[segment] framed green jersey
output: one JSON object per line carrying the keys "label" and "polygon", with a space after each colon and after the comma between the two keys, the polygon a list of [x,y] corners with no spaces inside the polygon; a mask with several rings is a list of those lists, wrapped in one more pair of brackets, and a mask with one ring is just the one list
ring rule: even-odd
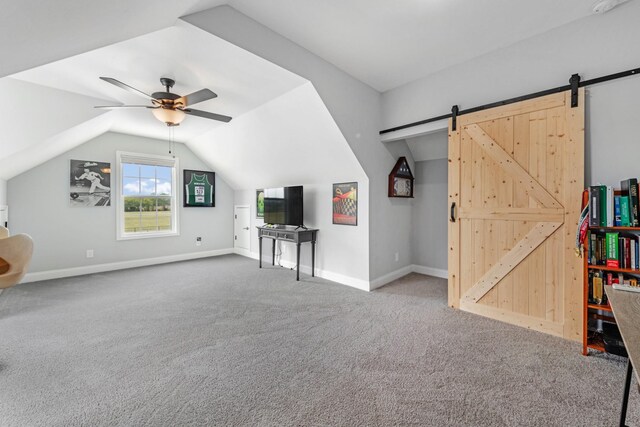
{"label": "framed green jersey", "polygon": [[215,207],[215,173],[206,171],[186,170],[183,171],[184,185],[183,207]]}

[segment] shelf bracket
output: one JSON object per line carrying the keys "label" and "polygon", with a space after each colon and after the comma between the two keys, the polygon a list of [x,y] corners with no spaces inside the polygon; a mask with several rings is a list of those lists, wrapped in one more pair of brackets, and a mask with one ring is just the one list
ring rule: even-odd
{"label": "shelf bracket", "polygon": [[572,75],[569,81],[571,88],[571,107],[574,108],[578,107],[578,90],[580,82],[580,75],[576,73]]}

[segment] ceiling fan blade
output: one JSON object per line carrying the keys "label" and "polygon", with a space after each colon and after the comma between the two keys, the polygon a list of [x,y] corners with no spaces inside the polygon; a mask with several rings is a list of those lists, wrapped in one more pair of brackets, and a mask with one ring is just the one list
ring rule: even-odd
{"label": "ceiling fan blade", "polygon": [[146,108],[153,109],[160,108],[160,107],[144,105],[116,105],[114,106],[94,106],[94,108],[103,109],[108,109],[127,108]]}
{"label": "ceiling fan blade", "polygon": [[211,99],[216,98],[217,94],[210,90],[205,88],[188,95],[183,96],[179,98],[174,101],[176,103],[181,103],[184,107],[192,105]]}
{"label": "ceiling fan blade", "polygon": [[154,100],[154,98],[147,94],[126,84],[119,81],[113,78],[107,77],[100,77],[102,80],[128,91],[144,97],[151,100]]}
{"label": "ceiling fan blade", "polygon": [[181,109],[187,114],[192,115],[204,118],[211,119],[224,122],[226,123],[232,120],[232,117],[221,115],[200,110],[190,109]]}

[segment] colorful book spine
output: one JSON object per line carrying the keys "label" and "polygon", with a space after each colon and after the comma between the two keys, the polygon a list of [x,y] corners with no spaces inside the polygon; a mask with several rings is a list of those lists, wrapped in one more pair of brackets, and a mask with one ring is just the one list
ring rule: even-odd
{"label": "colorful book spine", "polygon": [[621,221],[620,200],[620,196],[614,196],[614,226],[619,226],[621,225]]}
{"label": "colorful book spine", "polygon": [[619,257],[619,250],[618,233],[606,233],[606,266],[608,267],[619,268],[620,264]]}
{"label": "colorful book spine", "polygon": [[639,214],[638,209],[638,182],[636,178],[631,178],[621,182],[621,187],[622,195],[629,197],[629,218],[630,226],[636,227],[639,226],[638,218]]}
{"label": "colorful book spine", "polygon": [[624,268],[628,269],[631,268],[631,256],[630,243],[630,239],[625,237],[624,242]]}
{"label": "colorful book spine", "polygon": [[620,199],[621,221],[621,226],[624,227],[629,227],[630,225],[629,208],[629,200],[628,196],[621,196]]}

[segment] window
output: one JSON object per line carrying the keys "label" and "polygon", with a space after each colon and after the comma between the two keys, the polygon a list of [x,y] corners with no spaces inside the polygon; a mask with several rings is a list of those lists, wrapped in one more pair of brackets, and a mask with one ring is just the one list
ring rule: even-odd
{"label": "window", "polygon": [[119,185],[117,233],[118,239],[126,239],[178,235],[177,205],[176,201],[178,160],[171,157],[147,155],[121,152],[117,152]]}

